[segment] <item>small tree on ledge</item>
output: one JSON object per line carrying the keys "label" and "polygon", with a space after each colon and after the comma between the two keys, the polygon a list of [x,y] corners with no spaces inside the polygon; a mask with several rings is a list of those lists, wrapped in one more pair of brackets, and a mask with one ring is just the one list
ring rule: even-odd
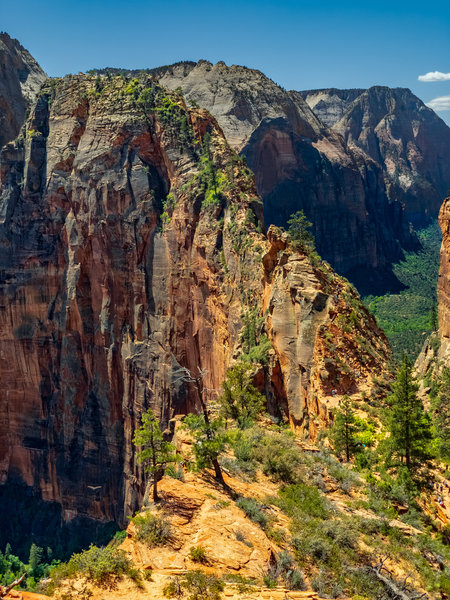
{"label": "small tree on ledge", "polygon": [[303,211],[297,211],[296,213],[292,214],[287,222],[288,226],[288,233],[290,237],[292,247],[296,250],[309,251],[314,250],[314,238],[310,231],[309,231],[312,226],[312,222],[308,221]]}
{"label": "small tree on ledge", "polygon": [[135,446],[141,448],[137,454],[137,461],[144,464],[144,470],[152,476],[153,499],[156,503],[159,499],[157,491],[157,484],[160,473],[164,471],[170,463],[174,463],[179,461],[174,445],[164,440],[163,434],[161,430],[158,421],[150,409],[142,415],[142,425],[135,433],[133,440]]}

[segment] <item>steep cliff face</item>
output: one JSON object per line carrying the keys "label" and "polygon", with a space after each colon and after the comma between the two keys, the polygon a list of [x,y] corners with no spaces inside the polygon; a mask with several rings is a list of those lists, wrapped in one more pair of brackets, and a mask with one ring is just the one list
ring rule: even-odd
{"label": "steep cliff face", "polygon": [[300,93],[317,115],[343,137],[350,146],[360,148],[382,167],[389,199],[400,201],[405,206],[409,219],[420,225],[437,216],[443,196],[447,193],[450,182],[450,128],[430,109],[407,89],[376,86],[365,90],[315,90]]}
{"label": "steep cliff face", "polygon": [[228,67],[222,62],[213,65],[205,60],[196,64],[184,63],[153,70],[161,83],[171,89],[182,88],[187,101],[194,101],[211,112],[217,119],[233,147],[244,154],[256,177],[257,188],[263,199],[266,222],[283,226],[291,214],[302,209],[314,224],[314,233],[319,252],[340,272],[351,275],[359,284],[369,287],[375,283],[367,280],[369,269],[374,277],[401,256],[401,247],[414,247],[415,241],[411,235],[400,204],[387,198],[381,167],[357,148],[350,149],[340,135],[328,129],[316,116],[298,92],[286,92],[260,72],[237,66]]}
{"label": "steep cliff face", "polygon": [[40,67],[28,52],[21,46],[17,40],[13,39],[6,33],[0,33],[0,148],[17,136],[25,118],[26,111],[34,99],[46,76]]}
{"label": "steep cliff face", "polygon": [[437,289],[438,303],[439,327],[438,333],[441,343],[439,351],[439,359],[444,360],[447,365],[450,358],[450,196],[444,200],[438,217],[443,236],[441,248],[439,277]]}
{"label": "steep cliff face", "polygon": [[[181,381],[180,368],[207,370],[205,385],[210,390],[219,389],[227,368],[242,351],[241,335],[247,314],[266,315],[265,327],[273,346],[264,365],[255,368],[255,378],[266,393],[272,413],[283,412],[299,432],[311,436],[328,420],[328,405],[345,392],[358,393],[367,362],[373,372],[383,368],[388,352],[385,339],[347,284],[322,263],[312,266],[306,256],[288,249],[286,237],[272,230],[268,240],[261,232],[262,207],[252,173],[229,147],[215,119],[202,109],[187,110],[182,97],[164,90],[146,75],[139,78],[75,76],[49,82],[43,89],[21,136],[3,149],[1,160],[2,194],[0,200],[0,374],[1,398],[0,437],[1,543],[11,537],[48,543],[61,525],[73,547],[93,537],[94,530],[119,522],[137,508],[143,493],[143,473],[136,463],[132,437],[143,410],[150,406],[165,427],[173,416],[199,408],[195,391]],[[364,326],[369,342],[357,353],[359,330]],[[336,333],[339,348],[330,348],[330,340]]]}

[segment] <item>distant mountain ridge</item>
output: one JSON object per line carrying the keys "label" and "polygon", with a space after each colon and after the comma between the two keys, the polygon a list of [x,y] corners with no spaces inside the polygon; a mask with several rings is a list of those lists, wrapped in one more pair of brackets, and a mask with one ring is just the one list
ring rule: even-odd
{"label": "distant mountain ridge", "polygon": [[383,86],[375,86],[365,90],[311,90],[300,93],[317,116],[334,130],[342,135],[349,146],[360,148],[382,167],[387,191],[390,199],[399,201],[404,205],[409,219],[419,227],[438,215],[439,209],[450,185],[450,127],[407,88],[390,88]]}

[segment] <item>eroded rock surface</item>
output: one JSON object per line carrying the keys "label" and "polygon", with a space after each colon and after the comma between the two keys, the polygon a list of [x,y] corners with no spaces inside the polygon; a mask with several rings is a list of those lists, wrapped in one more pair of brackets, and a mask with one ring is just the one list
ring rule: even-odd
{"label": "eroded rock surface", "polygon": [[19,131],[25,120],[26,111],[34,100],[46,76],[44,72],[30,54],[20,44],[17,40],[13,39],[6,33],[0,33],[0,148],[18,135]]}
{"label": "eroded rock surface", "polygon": [[[213,65],[205,60],[198,63],[182,63],[153,71],[162,84],[172,89],[181,87],[188,101],[194,101],[211,112],[216,118],[233,147],[244,154],[256,177],[257,188],[264,201],[264,214],[268,224],[284,225],[291,214],[303,209],[314,225],[314,234],[319,253],[330,262],[337,271],[351,276],[353,280],[368,287],[375,285],[377,273],[384,273],[392,262],[400,257],[402,248],[415,246],[415,239],[411,234],[400,203],[388,198],[380,165],[357,147],[349,148],[342,137],[319,120],[299,92],[286,92],[260,72],[235,65],[228,67],[222,62]],[[373,278],[371,283],[368,270]]]}
{"label": "eroded rock surface", "polygon": [[[228,145],[213,116],[201,109],[187,110],[181,97],[167,93],[146,76],[135,82],[119,77],[68,76],[45,86],[19,139],[5,147],[2,154],[0,213],[0,381],[2,398],[0,420],[0,492],[4,509],[1,531],[5,542],[13,535],[20,546],[19,531],[43,545],[62,526],[72,547],[93,537],[95,530],[120,522],[138,507],[144,493],[142,470],[136,463],[132,438],[142,412],[150,406],[165,427],[173,416],[200,408],[195,389],[183,382],[181,367],[207,371],[205,383],[212,397],[219,390],[227,367],[241,354],[244,317],[250,311],[266,316],[265,328],[273,347],[263,364],[255,369],[255,381],[266,393],[271,413],[288,417],[299,434],[314,436],[329,419],[328,407],[344,393],[360,393],[363,373],[382,369],[388,353],[386,341],[349,286],[325,264],[312,265],[306,255],[288,248],[284,235],[272,229],[268,238],[262,232],[262,207],[252,174]],[[361,335],[368,337],[363,351]],[[334,334],[337,346],[329,346]]]}
{"label": "eroded rock surface", "polygon": [[399,201],[405,206],[408,217],[414,223],[420,225],[437,216],[443,197],[447,194],[450,183],[450,129],[439,117],[408,89],[375,86],[365,90],[314,90],[300,93],[308,104],[321,119],[343,136],[350,147],[359,147],[382,167],[389,199]]}

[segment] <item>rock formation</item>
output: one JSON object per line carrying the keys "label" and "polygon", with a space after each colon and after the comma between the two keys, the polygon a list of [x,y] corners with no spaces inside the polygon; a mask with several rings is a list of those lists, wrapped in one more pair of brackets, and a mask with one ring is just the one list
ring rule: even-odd
{"label": "rock formation", "polygon": [[152,71],[162,84],[172,89],[181,88],[186,98],[209,110],[217,119],[231,145],[246,156],[248,164],[255,174],[258,191],[263,198],[266,223],[284,225],[291,214],[302,208],[314,225],[314,234],[319,253],[330,262],[337,271],[347,275],[363,288],[376,287],[377,273],[385,275],[391,263],[401,257],[401,248],[415,248],[416,241],[410,232],[400,204],[387,196],[381,166],[354,145],[350,148],[342,137],[321,122],[298,92],[287,92],[258,71],[238,66],[227,67],[222,61],[214,65],[206,61],[196,63],[181,63]]}
{"label": "rock formation", "polygon": [[439,217],[439,222],[442,232],[443,238],[441,248],[439,277],[437,289],[438,303],[439,327],[439,335],[441,343],[439,351],[439,358],[444,360],[448,365],[450,358],[450,196],[444,200],[440,210]]}
{"label": "rock formation", "polygon": [[207,370],[205,384],[209,390],[219,390],[227,367],[243,352],[242,333],[248,315],[266,316],[252,344],[273,345],[255,367],[255,382],[265,391],[272,414],[284,413],[299,434],[313,436],[329,417],[329,409],[343,393],[359,393],[372,384],[369,374],[382,371],[388,354],[386,340],[349,285],[316,257],[314,266],[304,254],[292,251],[285,234],[272,227],[267,238],[262,232],[262,207],[251,172],[230,148],[214,118],[202,109],[187,109],[181,96],[163,90],[149,75],[132,80],[119,76],[95,77],[79,75],[46,83],[19,138],[3,148],[1,160],[0,251],[0,383],[1,387],[0,446],[1,545],[13,535],[19,546],[33,538],[42,545],[53,543],[61,526],[60,543],[73,548],[94,537],[95,531],[120,522],[138,507],[143,494],[141,469],[136,463],[132,437],[142,412],[150,406],[165,427],[173,416],[198,408],[195,390],[182,382],[180,368]]}
{"label": "rock formation", "polygon": [[0,33],[0,148],[17,136],[25,118],[26,111],[34,99],[40,87],[46,78],[45,74],[29,53],[21,46],[17,40],[13,39],[6,33]]}
{"label": "rock formation", "polygon": [[442,201],[450,186],[450,129],[439,117],[408,89],[375,86],[365,90],[313,90],[300,93],[318,117],[343,136],[351,148],[357,147],[361,149],[382,167],[388,196],[392,200],[400,201],[405,207],[409,219],[415,224],[422,225],[432,218],[436,218]]}

